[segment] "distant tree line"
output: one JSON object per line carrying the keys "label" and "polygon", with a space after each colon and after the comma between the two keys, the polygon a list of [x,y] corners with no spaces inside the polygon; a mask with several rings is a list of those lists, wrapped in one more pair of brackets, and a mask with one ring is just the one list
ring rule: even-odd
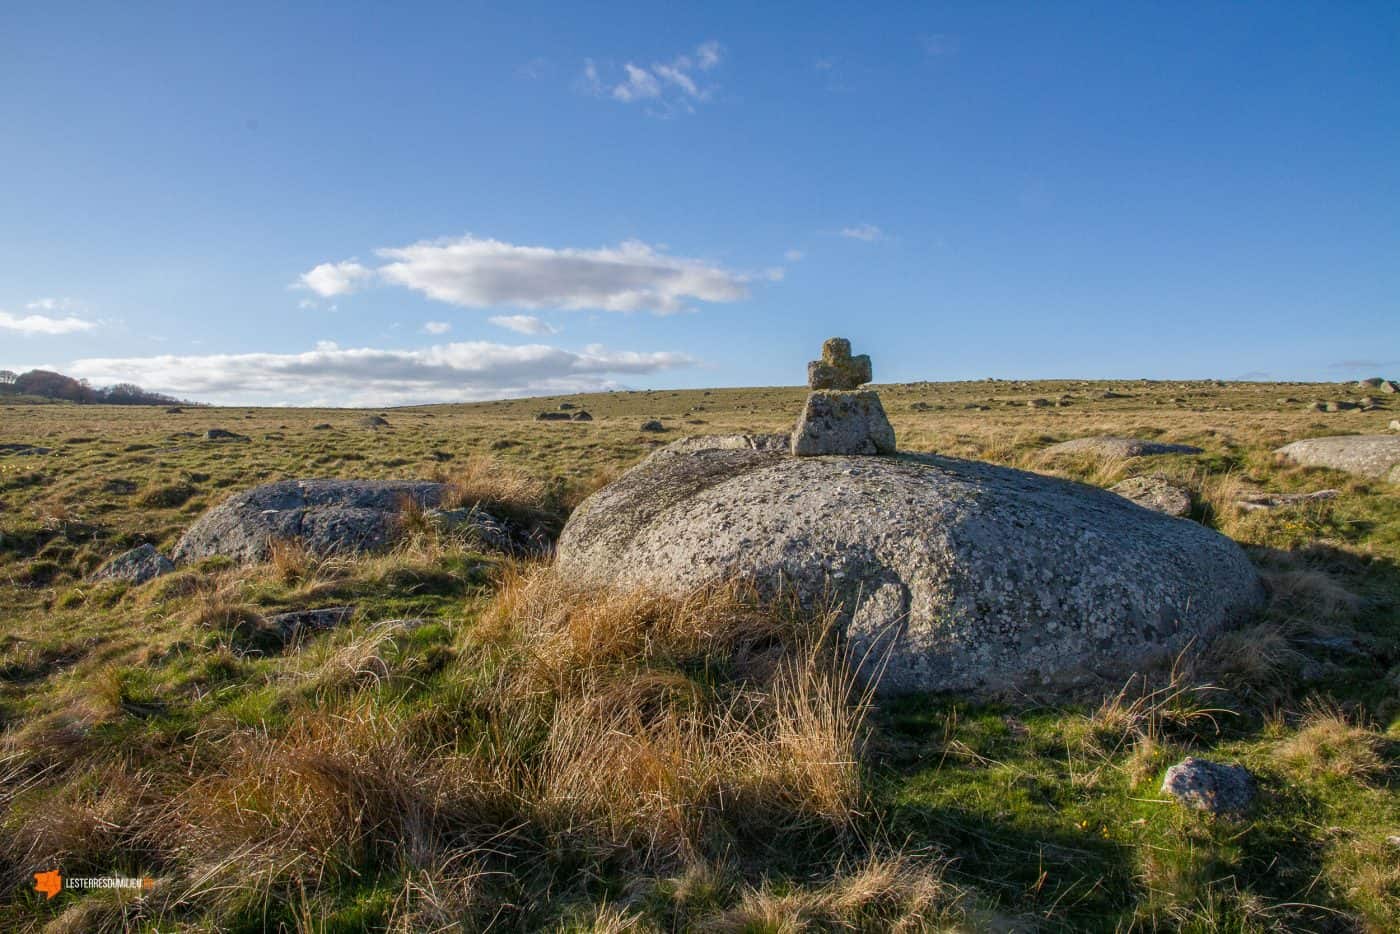
{"label": "distant tree line", "polygon": [[171,396],[145,390],[135,384],[121,383],[105,387],[93,387],[86,379],[76,379],[57,372],[35,369],[20,374],[7,370],[0,370],[0,395],[28,395],[83,404],[152,405],[193,404]]}

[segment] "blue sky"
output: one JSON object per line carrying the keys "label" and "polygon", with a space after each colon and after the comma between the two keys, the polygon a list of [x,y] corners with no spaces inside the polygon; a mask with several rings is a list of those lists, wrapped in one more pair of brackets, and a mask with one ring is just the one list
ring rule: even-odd
{"label": "blue sky", "polygon": [[1010,377],[1341,379],[1400,371],[1400,7],[1393,3],[1169,4],[699,4],[686,8],[657,4],[46,4],[0,9],[0,367],[49,366],[102,383],[126,380],[205,401],[382,405],[600,388],[799,384],[823,337],[841,333],[874,358],[876,381]]}

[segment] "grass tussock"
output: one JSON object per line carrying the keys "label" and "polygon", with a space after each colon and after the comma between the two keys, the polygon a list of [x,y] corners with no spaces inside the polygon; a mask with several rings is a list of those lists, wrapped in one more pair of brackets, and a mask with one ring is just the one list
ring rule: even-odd
{"label": "grass tussock", "polygon": [[1276,760],[1293,775],[1304,780],[1321,776],[1367,782],[1376,780],[1388,772],[1387,762],[1382,755],[1384,740],[1377,732],[1357,723],[1334,705],[1315,704],[1306,712],[1299,731],[1279,744],[1275,753]]}

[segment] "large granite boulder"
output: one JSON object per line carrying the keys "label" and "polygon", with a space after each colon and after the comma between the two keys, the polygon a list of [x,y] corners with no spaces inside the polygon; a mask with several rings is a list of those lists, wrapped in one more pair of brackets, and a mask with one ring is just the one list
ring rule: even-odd
{"label": "large granite boulder", "polygon": [[317,479],[284,481],[256,487],[236,494],[204,514],[181,538],[171,555],[177,563],[223,554],[241,563],[256,563],[268,559],[272,540],[299,541],[309,552],[318,556],[379,551],[388,547],[398,538],[405,501],[413,500],[431,516],[441,516],[447,530],[469,532],[475,525],[485,546],[514,551],[537,551],[540,547],[537,533],[502,521],[481,508],[436,513],[445,485],[427,481],[382,481]]}
{"label": "large granite boulder", "polygon": [[844,634],[867,676],[880,672],[881,693],[947,689],[987,697],[1023,690],[1055,692],[1083,683],[1092,674],[1115,675],[1213,632],[1260,605],[1264,592],[1254,569],[1237,544],[1207,528],[1146,510],[1106,490],[995,465],[932,455],[792,457],[766,439],[691,439],[658,451],[575,509],[558,542],[558,570],[583,582],[681,593],[711,581],[749,577],[767,592],[792,587],[805,603],[838,602]]}
{"label": "large granite boulder", "polygon": [[1202,454],[1202,449],[1193,446],[1111,436],[1099,436],[1074,439],[1047,446],[1041,453],[1049,457],[1084,454],[1106,457],[1123,458],[1169,454]]}
{"label": "large granite boulder", "polygon": [[1277,449],[1276,453],[1288,460],[1304,466],[1326,467],[1400,484],[1400,435],[1343,435],[1300,440]]}

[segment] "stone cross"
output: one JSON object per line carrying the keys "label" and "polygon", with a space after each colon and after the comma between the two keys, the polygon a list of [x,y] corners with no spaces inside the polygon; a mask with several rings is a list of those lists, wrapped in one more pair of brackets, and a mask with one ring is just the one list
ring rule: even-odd
{"label": "stone cross", "polygon": [[884,411],[877,391],[857,389],[873,378],[869,355],[851,356],[849,339],[831,338],[823,344],[822,360],[809,363],[808,374],[810,393],[791,436],[791,452],[796,456],[845,455],[891,455],[895,453],[895,434]]}
{"label": "stone cross", "polygon": [[830,338],[823,343],[821,360],[808,362],[808,387],[815,390],[853,390],[872,380],[872,369],[870,357],[866,355],[852,357],[850,341],[844,338]]}

